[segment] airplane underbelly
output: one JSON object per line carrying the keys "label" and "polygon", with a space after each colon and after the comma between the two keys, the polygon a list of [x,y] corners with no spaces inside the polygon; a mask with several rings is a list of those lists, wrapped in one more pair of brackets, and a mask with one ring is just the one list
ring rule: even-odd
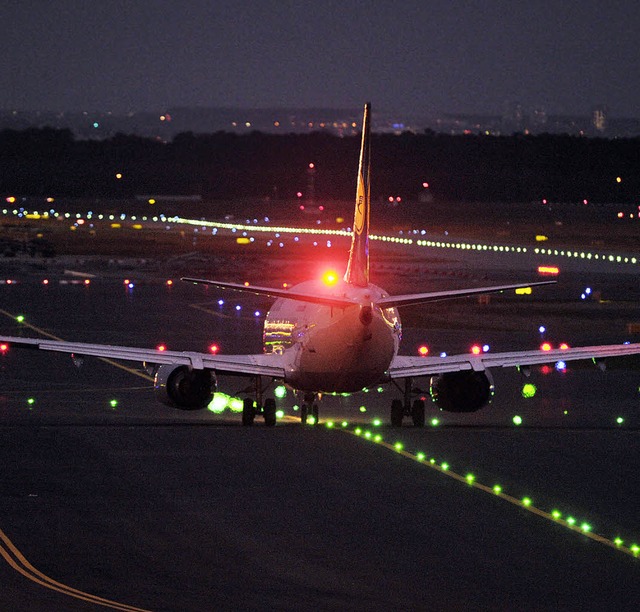
{"label": "airplane underbelly", "polygon": [[321,392],[354,392],[368,386],[379,384],[385,380],[385,373],[396,351],[394,335],[383,319],[375,317],[370,325],[357,327],[355,334],[353,322],[342,321],[338,324],[329,326],[310,336],[307,342],[300,346],[296,368],[288,382],[297,389]]}

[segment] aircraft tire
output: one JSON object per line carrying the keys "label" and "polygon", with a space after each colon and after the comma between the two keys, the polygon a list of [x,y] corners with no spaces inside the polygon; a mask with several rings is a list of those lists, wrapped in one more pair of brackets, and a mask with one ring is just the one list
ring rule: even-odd
{"label": "aircraft tire", "polygon": [[413,402],[411,414],[414,427],[424,427],[425,423],[425,401],[421,399],[417,399]]}
{"label": "aircraft tire", "polygon": [[274,398],[267,398],[264,403],[263,413],[264,417],[265,426],[270,427],[275,426],[276,422],[276,406]]}
{"label": "aircraft tire", "polygon": [[242,426],[249,426],[253,425],[255,417],[256,411],[254,404],[254,400],[251,398],[244,398],[243,402],[242,421]]}
{"label": "aircraft tire", "polygon": [[392,400],[391,409],[391,417],[390,419],[392,427],[401,427],[404,414],[404,409],[402,401],[398,399]]}

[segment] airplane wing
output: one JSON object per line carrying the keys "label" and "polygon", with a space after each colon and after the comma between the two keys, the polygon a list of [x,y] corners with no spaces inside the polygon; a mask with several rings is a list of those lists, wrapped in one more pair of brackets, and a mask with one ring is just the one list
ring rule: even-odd
{"label": "airplane wing", "polygon": [[396,356],[388,369],[389,377],[393,379],[410,377],[429,376],[465,370],[481,371],[488,368],[503,367],[525,368],[536,365],[555,364],[559,362],[580,361],[590,361],[604,369],[609,361],[617,365],[631,365],[624,362],[625,357],[637,356],[636,367],[640,364],[640,343],[628,344],[591,346],[543,351],[541,349],[499,353],[486,353],[478,355],[462,354],[443,357]]}
{"label": "airplane wing", "polygon": [[550,281],[540,281],[529,283],[522,283],[505,285],[443,291],[400,295],[393,295],[376,300],[376,304],[383,308],[403,306],[422,303],[439,301],[481,294],[494,293],[498,292],[551,284],[557,283],[554,279]]}
{"label": "airplane wing", "polygon": [[195,369],[209,369],[221,374],[262,375],[283,379],[285,371],[283,357],[277,354],[215,355],[206,353],[170,351],[99,344],[83,343],[5,336],[0,336],[0,342],[16,347],[65,353],[80,357],[89,356],[157,365],[168,364],[189,366]]}

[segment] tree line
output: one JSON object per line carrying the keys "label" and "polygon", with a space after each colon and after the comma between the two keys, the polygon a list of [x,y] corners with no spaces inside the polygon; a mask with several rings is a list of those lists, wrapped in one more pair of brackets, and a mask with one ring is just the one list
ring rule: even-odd
{"label": "tree line", "polygon": [[[130,198],[138,194],[197,194],[206,199],[258,198],[295,199],[300,191],[304,200],[312,191],[316,198],[348,200],[353,197],[360,137],[339,137],[324,133],[277,135],[256,132],[241,134],[222,132],[210,134],[181,133],[169,142],[122,134],[106,140],[79,140],[67,129],[36,128],[19,131],[7,130],[0,132],[0,194],[8,195]],[[546,199],[551,201],[634,202],[640,199],[640,138],[620,139],[587,138],[564,135],[448,135],[426,131],[422,133],[372,134],[372,198],[383,200],[393,196],[413,201],[425,192],[424,182],[434,198],[450,201],[492,201],[519,202]]]}

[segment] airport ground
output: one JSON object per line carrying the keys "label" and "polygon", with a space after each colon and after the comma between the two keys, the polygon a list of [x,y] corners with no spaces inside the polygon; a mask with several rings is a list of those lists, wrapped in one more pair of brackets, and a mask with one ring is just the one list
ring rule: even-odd
{"label": "airport ground", "polygon": [[[303,428],[297,422],[291,393],[278,402],[286,415],[274,429],[240,427],[238,415],[176,412],[156,402],[148,378],[90,359],[78,370],[68,357],[11,350],[0,358],[0,459],[5,467],[0,483],[0,552],[7,563],[0,567],[0,608],[15,610],[98,610],[96,595],[119,603],[119,609],[182,610],[290,609],[407,610],[636,610],[640,599],[639,562],[629,547],[639,543],[637,478],[640,417],[637,371],[535,371],[526,381],[515,372],[497,372],[494,404],[474,415],[448,415],[431,408],[437,427],[390,429],[385,425],[393,389],[323,399],[321,428]],[[220,295],[204,288],[165,282],[186,272],[233,279],[260,264],[259,273],[247,280],[267,284],[314,272],[315,263],[342,259],[328,248],[295,251],[296,270],[287,269],[288,244],[275,255],[263,241],[243,251],[233,236],[201,237],[175,229],[155,236],[131,228],[139,253],[63,253],[52,259],[6,258],[0,276],[17,282],[1,285],[1,334],[36,335],[39,331],[69,340],[204,350],[214,340],[228,353],[260,351],[261,318],[253,313],[269,306],[255,297]],[[637,273],[616,266],[586,266],[561,273],[562,284],[525,296],[502,296],[483,304],[471,301],[410,311],[404,316],[406,353],[426,341],[434,351],[463,352],[474,342],[487,342],[496,350],[533,347],[540,341],[539,322],[547,324],[549,337],[575,344],[637,340]],[[519,276],[537,264],[451,251],[431,251],[406,257],[401,247],[375,246],[375,281],[389,290],[469,286]],[[189,244],[168,254],[148,245],[157,244]],[[240,389],[240,380],[220,380],[220,387],[230,393]],[[579,299],[587,282],[601,298]],[[533,398],[522,395],[525,381],[537,385]],[[64,270],[92,274],[89,285]],[[577,520],[577,532],[566,522],[570,516]],[[605,542],[589,537],[582,523]]]}

